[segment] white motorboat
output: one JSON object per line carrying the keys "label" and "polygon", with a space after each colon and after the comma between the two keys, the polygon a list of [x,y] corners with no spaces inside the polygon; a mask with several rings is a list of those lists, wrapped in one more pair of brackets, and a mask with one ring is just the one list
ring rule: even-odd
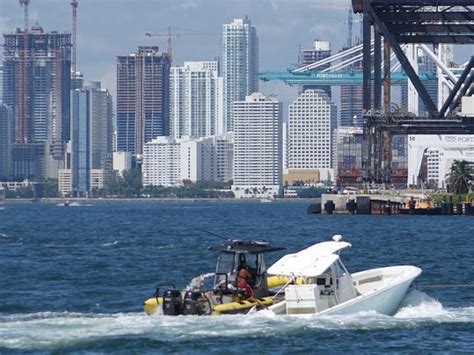
{"label": "white motorboat", "polygon": [[268,274],[287,278],[288,283],[278,291],[285,294],[283,300],[268,307],[267,310],[280,314],[302,315],[306,314],[317,315],[349,314],[366,311],[375,311],[382,314],[392,315],[397,311],[407,292],[413,280],[421,274],[421,268],[407,265],[377,268],[351,274],[347,271],[340,258],[340,252],[345,249],[351,247],[350,243],[343,241],[341,235],[335,235],[333,240],[315,244],[297,253],[285,255],[268,269]]}

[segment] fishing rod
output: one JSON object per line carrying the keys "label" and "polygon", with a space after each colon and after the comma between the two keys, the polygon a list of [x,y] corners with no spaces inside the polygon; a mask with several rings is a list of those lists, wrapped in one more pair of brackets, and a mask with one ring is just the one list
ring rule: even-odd
{"label": "fishing rod", "polygon": [[231,241],[233,240],[229,238],[219,234],[206,230],[201,229],[197,229],[197,230],[208,234],[219,238],[226,241]]}

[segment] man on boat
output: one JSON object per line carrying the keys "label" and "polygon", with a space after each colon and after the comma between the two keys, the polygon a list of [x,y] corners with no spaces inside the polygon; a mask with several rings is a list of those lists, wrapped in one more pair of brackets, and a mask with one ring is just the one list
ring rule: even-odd
{"label": "man on boat", "polygon": [[254,293],[252,289],[248,283],[248,279],[249,279],[251,275],[248,269],[247,263],[243,260],[238,270],[237,277],[237,288],[245,290],[246,298],[252,298],[254,297]]}

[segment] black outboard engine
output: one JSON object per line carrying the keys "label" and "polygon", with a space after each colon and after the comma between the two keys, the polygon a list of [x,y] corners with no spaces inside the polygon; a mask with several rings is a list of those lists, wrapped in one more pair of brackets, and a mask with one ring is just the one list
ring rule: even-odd
{"label": "black outboard engine", "polygon": [[201,292],[187,291],[185,294],[183,303],[182,314],[185,315],[200,315],[204,314],[204,309],[203,305],[200,301],[201,296]]}
{"label": "black outboard engine", "polygon": [[181,310],[181,302],[180,300],[181,296],[181,292],[178,290],[171,289],[173,290],[168,290],[164,291],[163,298],[163,311],[164,315],[169,315],[173,316],[175,315],[179,315]]}

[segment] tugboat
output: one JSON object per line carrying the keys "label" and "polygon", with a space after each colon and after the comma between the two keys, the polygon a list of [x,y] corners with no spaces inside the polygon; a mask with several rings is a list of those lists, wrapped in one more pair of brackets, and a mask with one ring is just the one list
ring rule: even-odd
{"label": "tugboat", "polygon": [[[211,289],[205,289],[203,277],[195,278],[185,290],[177,290],[174,285],[166,284],[157,285],[155,295],[144,302],[144,311],[149,315],[155,313],[172,316],[181,315],[210,315],[247,313],[252,309],[259,310],[282,300],[280,296],[274,297],[275,294],[269,291],[273,288],[284,286],[288,281],[288,277],[268,277],[265,259],[265,254],[286,249],[272,245],[268,242],[263,240],[228,240],[228,244],[209,248],[218,253],[215,273],[210,275],[214,276],[214,281]],[[242,265],[247,265],[249,274],[248,283],[253,292],[253,296],[249,298],[245,289],[237,288],[238,271]]]}
{"label": "tugboat", "polygon": [[410,196],[412,197],[407,198],[402,202],[402,206],[399,210],[400,215],[440,215],[442,211],[441,207],[436,207],[429,197],[425,196],[414,198],[416,197]]}

